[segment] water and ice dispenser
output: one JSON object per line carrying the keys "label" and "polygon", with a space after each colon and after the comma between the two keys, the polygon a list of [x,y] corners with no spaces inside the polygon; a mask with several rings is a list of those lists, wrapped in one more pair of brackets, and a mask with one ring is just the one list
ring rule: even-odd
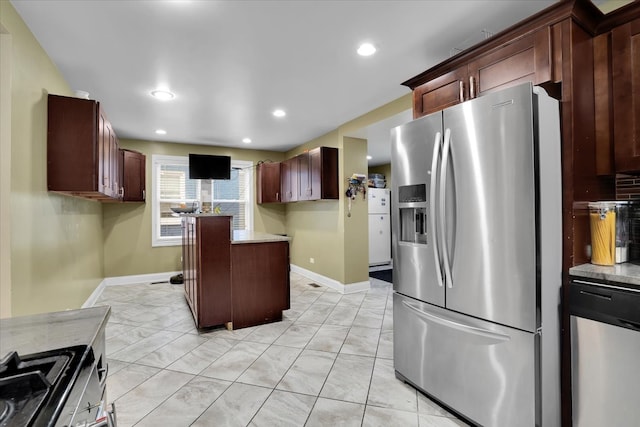
{"label": "water and ice dispenser", "polygon": [[403,242],[423,244],[427,244],[427,234],[428,224],[426,200],[426,184],[398,186],[398,196],[400,227],[399,240]]}

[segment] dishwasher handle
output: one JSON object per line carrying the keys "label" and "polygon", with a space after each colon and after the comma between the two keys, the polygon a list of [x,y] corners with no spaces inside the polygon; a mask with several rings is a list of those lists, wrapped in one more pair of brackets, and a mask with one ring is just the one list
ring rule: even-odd
{"label": "dishwasher handle", "polygon": [[573,279],[570,284],[569,301],[569,309],[570,315],[589,319],[640,332],[640,293],[638,288],[630,288],[620,284],[589,282]]}
{"label": "dishwasher handle", "polygon": [[627,321],[623,319],[619,319],[619,322],[626,326],[627,326],[628,329],[632,329],[638,331],[640,331],[640,323],[629,321]]}

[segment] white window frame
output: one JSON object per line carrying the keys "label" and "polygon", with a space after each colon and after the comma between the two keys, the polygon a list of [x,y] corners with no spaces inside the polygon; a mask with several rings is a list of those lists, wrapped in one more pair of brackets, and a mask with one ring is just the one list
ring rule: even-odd
{"label": "white window frame", "polygon": [[[181,236],[163,237],[160,236],[160,216],[159,212],[160,206],[159,170],[162,165],[169,164],[188,166],[188,156],[180,156],[152,155],[152,204],[151,208],[152,224],[152,247],[177,246],[181,245]],[[231,160],[231,168],[237,168],[245,170],[246,203],[245,208],[245,229],[249,231],[253,230],[254,208],[253,162],[249,161],[237,160]],[[201,201],[200,206],[203,206]]]}

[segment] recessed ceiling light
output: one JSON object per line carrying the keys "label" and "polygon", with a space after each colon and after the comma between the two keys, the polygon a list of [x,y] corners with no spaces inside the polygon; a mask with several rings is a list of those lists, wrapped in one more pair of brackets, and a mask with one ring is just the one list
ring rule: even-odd
{"label": "recessed ceiling light", "polygon": [[253,141],[249,138],[244,138],[243,137],[242,142],[247,144],[252,142]]}
{"label": "recessed ceiling light", "polygon": [[371,160],[372,158],[373,157],[368,155],[366,158],[368,159],[366,160]]}
{"label": "recessed ceiling light", "polygon": [[158,129],[154,131],[156,132],[155,133],[159,135],[166,135],[167,131],[162,129]]}
{"label": "recessed ceiling light", "polygon": [[276,117],[282,117],[286,116],[286,112],[285,111],[280,109],[277,109],[273,111],[273,115]]}
{"label": "recessed ceiling light", "polygon": [[357,50],[357,53],[362,56],[369,56],[373,55],[376,51],[376,48],[370,43],[362,43]]}
{"label": "recessed ceiling light", "polygon": [[157,99],[162,100],[170,100],[174,98],[175,96],[173,93],[165,90],[155,90],[151,92],[151,95]]}

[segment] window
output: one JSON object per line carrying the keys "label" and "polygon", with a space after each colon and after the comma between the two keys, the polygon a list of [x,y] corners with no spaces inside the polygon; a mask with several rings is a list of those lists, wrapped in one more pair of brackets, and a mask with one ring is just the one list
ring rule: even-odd
{"label": "window", "polygon": [[231,180],[192,180],[188,178],[188,156],[170,156],[152,155],[153,168],[152,173],[153,190],[152,197],[152,246],[169,246],[181,244],[181,221],[180,216],[172,211],[171,207],[189,206],[196,201],[202,210],[208,210],[217,212],[221,214],[233,216],[233,229],[238,230],[251,230],[253,225],[252,184],[252,174],[253,166],[252,162],[232,160],[231,165]]}

